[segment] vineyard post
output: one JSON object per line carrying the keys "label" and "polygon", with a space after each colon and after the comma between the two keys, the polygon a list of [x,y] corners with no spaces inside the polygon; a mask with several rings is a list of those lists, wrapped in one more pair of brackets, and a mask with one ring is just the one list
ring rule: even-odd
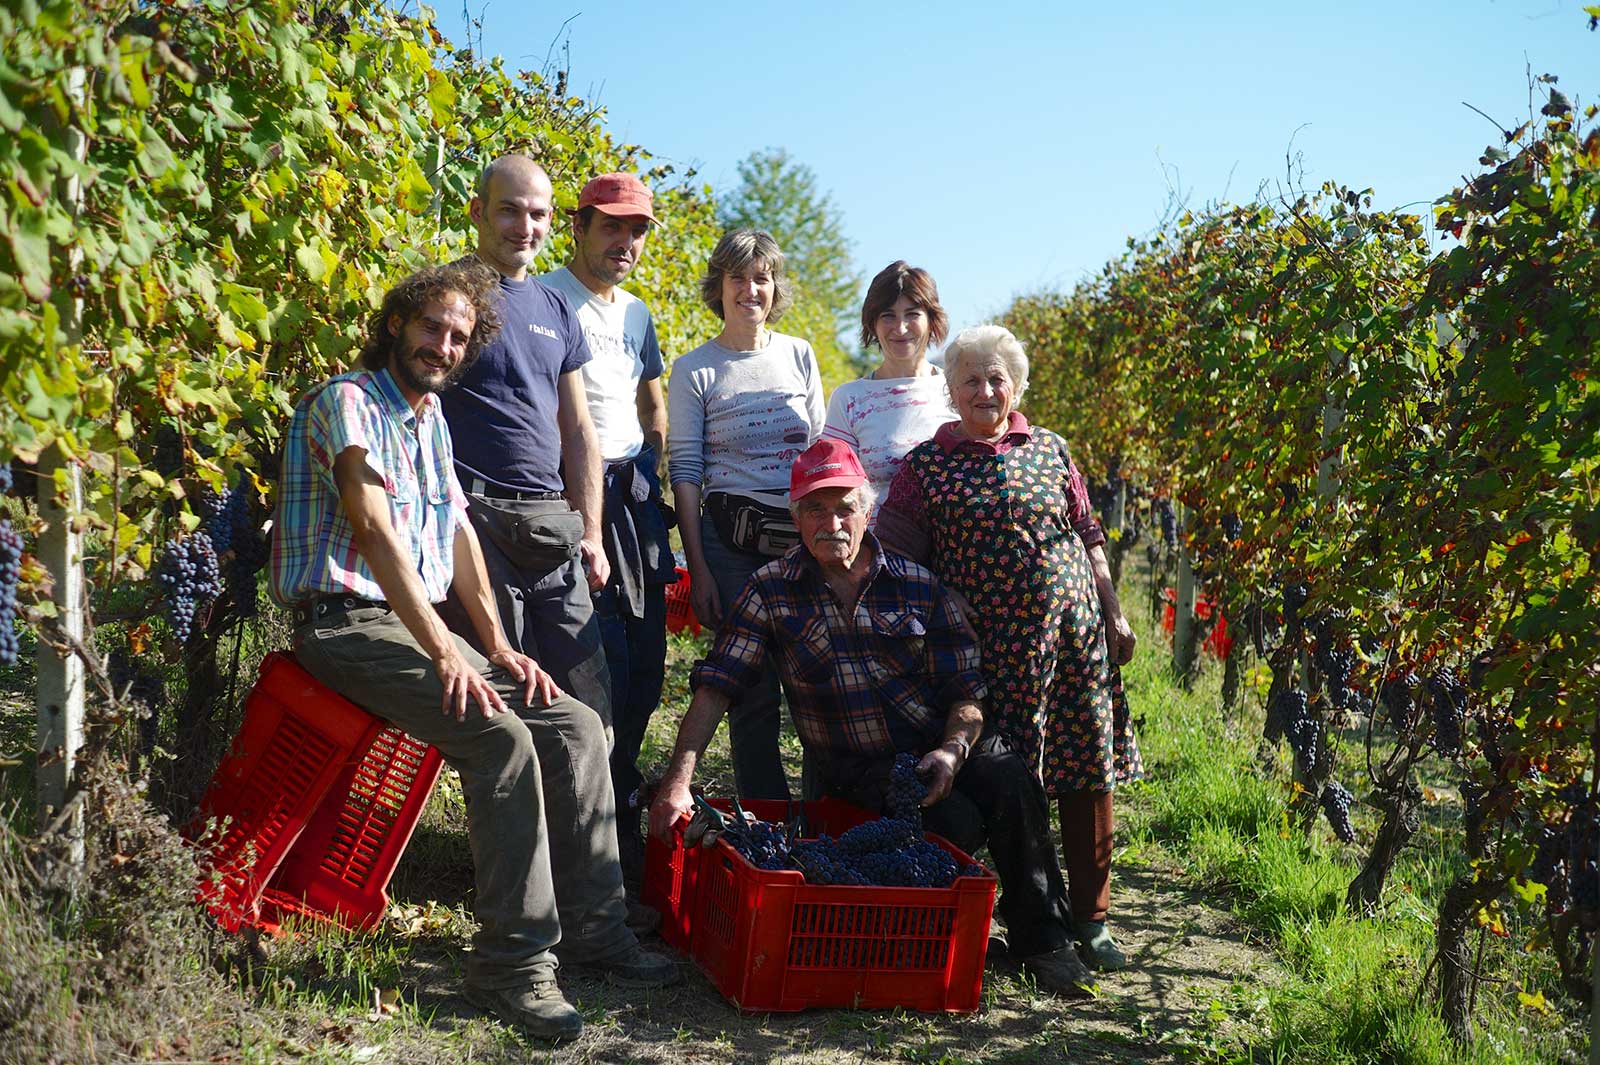
{"label": "vineyard post", "polygon": [[[63,810],[76,756],[83,741],[85,671],[77,653],[84,636],[84,595],[82,537],[75,524],[82,507],[81,472],[76,462],[63,455],[59,441],[44,450],[38,466],[37,493],[39,512],[45,523],[38,545],[38,559],[53,579],[51,597],[64,646],[41,638],[37,651],[37,688],[38,812],[41,829]],[[83,861],[82,809],[77,810],[63,827],[68,844],[68,861],[77,866]],[[82,300],[74,297],[61,324],[68,346],[82,342]],[[83,202],[80,178],[73,174],[60,182],[58,190],[70,213],[76,218]],[[87,155],[86,133],[68,122],[65,132],[74,159],[82,165]],[[69,97],[81,107],[85,89],[86,74],[81,66],[69,72]],[[73,245],[68,258],[68,274],[76,275],[81,267],[82,249]],[[65,483],[58,495],[57,476]]]}
{"label": "vineyard post", "polygon": [[1197,654],[1195,601],[1196,597],[1195,580],[1188,550],[1183,544],[1181,531],[1186,523],[1187,508],[1180,505],[1180,545],[1178,549],[1173,642],[1173,660],[1175,677],[1187,687],[1193,675]]}

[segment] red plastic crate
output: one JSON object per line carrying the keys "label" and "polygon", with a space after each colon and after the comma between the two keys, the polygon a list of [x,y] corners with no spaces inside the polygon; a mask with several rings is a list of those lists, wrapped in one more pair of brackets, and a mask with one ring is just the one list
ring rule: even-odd
{"label": "red plastic crate", "polygon": [[261,894],[318,806],[370,731],[374,718],[319,684],[286,653],[274,653],[262,660],[257,682],[246,700],[243,726],[217,770],[188,833],[206,851],[196,895],[230,931],[259,920]]}
{"label": "red plastic crate", "polygon": [[[1215,622],[1202,645],[1220,659],[1227,659],[1234,641],[1228,630],[1226,619],[1218,610]],[[1164,603],[1161,627],[1169,634],[1174,633],[1176,616],[1176,591],[1167,587],[1163,592]],[[1195,615],[1200,620],[1210,619],[1212,612],[1212,603],[1204,596],[1196,596]]]}
{"label": "red plastic crate", "polygon": [[[793,1011],[812,1007],[905,1008],[923,1011],[970,1012],[978,1007],[996,884],[992,876],[958,878],[949,889],[808,885],[798,870],[759,871],[723,841],[685,861],[694,863],[691,953],[726,998],[746,1011]],[[813,831],[834,834],[873,816],[834,799],[805,805]],[[787,803],[751,801],[743,805],[762,820],[782,821],[789,807]],[[973,859],[932,833],[928,838],[948,850],[962,866]]]}
{"label": "red plastic crate", "polygon": [[690,600],[691,581],[688,571],[682,567],[675,567],[677,580],[666,588],[667,631],[676,633],[686,629],[697,635],[702,627],[693,611]]}
{"label": "red plastic crate", "polygon": [[276,922],[289,914],[322,917],[349,928],[369,929],[380,920],[388,907],[387,885],[408,843],[443,765],[438,751],[375,718],[368,739],[333,787],[271,880],[263,896],[263,919]]}

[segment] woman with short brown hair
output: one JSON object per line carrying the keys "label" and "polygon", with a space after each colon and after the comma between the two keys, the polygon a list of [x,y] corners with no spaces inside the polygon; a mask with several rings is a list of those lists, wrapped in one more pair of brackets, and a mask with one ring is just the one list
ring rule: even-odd
{"label": "woman with short brown hair", "polygon": [[837,387],[830,400],[823,434],[849,444],[860,457],[874,489],[881,499],[908,450],[932,436],[939,426],[955,417],[943,375],[927,359],[928,347],[942,343],[948,331],[948,317],[940,303],[936,285],[927,271],[901,260],[890,264],[873,278],[862,307],[860,336],[864,348],[879,347],[882,358],[870,375]]}

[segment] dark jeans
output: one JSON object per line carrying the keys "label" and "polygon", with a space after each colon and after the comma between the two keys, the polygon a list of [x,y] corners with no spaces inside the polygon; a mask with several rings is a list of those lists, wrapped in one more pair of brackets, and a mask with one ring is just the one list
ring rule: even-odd
{"label": "dark jeans", "polygon": [[[1003,891],[997,907],[1005,923],[1011,955],[1019,959],[1056,950],[1070,943],[1072,924],[1064,880],[1054,847],[1047,802],[1041,785],[1021,756],[1007,749],[997,736],[982,738],[957,776],[950,796],[924,811],[924,828],[944,837],[971,855],[987,841],[990,857]],[[826,765],[818,759],[815,771],[823,793],[837,796],[869,810],[882,810],[891,759],[845,760]]]}
{"label": "dark jeans", "polygon": [[490,679],[513,712],[486,719],[475,706],[461,722],[442,713],[443,687],[429,659],[397,616],[384,607],[357,607],[297,626],[293,637],[297,659],[309,673],[353,702],[437,749],[462,778],[476,882],[475,910],[480,926],[467,962],[468,982],[490,988],[515,987],[554,976],[555,954],[570,961],[600,961],[631,950],[638,942],[627,925],[602,725],[592,709],[565,694],[548,706],[523,706],[522,687],[457,637],[457,647],[469,663]]}
{"label": "dark jeans", "polygon": [[612,692],[614,744],[609,760],[620,832],[638,834],[638,812],[629,801],[643,780],[636,763],[651,716],[660,702],[664,681],[666,646],[666,588],[660,585],[645,585],[645,618],[636,618],[618,608],[616,589],[608,586],[593,598],[610,672]]}
{"label": "dark jeans", "polygon": [[[779,674],[770,654],[760,679],[729,707],[728,717],[736,788],[741,797],[788,800],[790,793],[778,745],[783,720]],[[775,559],[728,547],[719,536],[711,519],[703,515],[700,520],[704,558],[713,575],[724,614],[729,610],[752,573]]]}

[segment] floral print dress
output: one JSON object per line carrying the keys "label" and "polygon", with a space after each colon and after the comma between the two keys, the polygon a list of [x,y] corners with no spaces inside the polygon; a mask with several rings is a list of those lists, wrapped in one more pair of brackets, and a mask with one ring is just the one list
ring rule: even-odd
{"label": "floral print dress", "polygon": [[[1111,660],[1087,549],[1073,523],[1072,497],[1083,488],[1062,438],[1013,414],[1013,430],[997,445],[962,439],[947,428],[909,453],[884,506],[925,524],[931,536],[931,569],[972,606],[989,696],[985,703],[986,729],[1002,733],[1011,749],[1026,757],[1049,794],[1106,790],[1144,775],[1119,669]],[[1083,494],[1078,505],[1092,527]]]}

